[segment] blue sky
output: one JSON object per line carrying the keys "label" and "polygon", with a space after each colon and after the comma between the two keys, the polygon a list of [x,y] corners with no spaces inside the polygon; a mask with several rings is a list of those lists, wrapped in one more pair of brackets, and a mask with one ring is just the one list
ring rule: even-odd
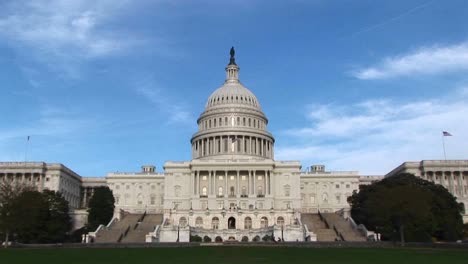
{"label": "blue sky", "polygon": [[[21,161],[28,160],[62,163],[84,176],[102,176],[111,171],[139,171],[142,164],[155,164],[160,171],[166,160],[190,160],[190,137],[196,130],[196,120],[211,93],[223,83],[230,46],[235,46],[241,81],[256,94],[270,122],[269,128],[276,138],[276,159],[300,160],[304,168],[312,164],[325,164],[329,170],[357,170],[364,174],[384,174],[404,161],[427,159],[443,159],[441,130],[449,131],[454,136],[445,138],[448,159],[468,159],[468,3],[464,0],[403,1],[347,0],[240,1],[138,0],[94,0],[58,1],[25,0],[0,2],[0,161]],[[26,136],[32,137],[26,147]]]}

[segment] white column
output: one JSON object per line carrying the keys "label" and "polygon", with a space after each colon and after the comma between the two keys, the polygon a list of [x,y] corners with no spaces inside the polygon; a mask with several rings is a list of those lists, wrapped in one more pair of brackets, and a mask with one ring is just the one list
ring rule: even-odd
{"label": "white column", "polygon": [[87,187],[84,187],[83,190],[83,198],[82,207],[87,207]]}
{"label": "white column", "polygon": [[[448,177],[449,184],[448,182],[450,192],[455,196],[456,194],[455,188],[454,187],[453,176],[452,172],[449,172]],[[443,172],[444,177],[447,175],[445,174],[447,173]]]}
{"label": "white column", "polygon": [[248,184],[247,193],[249,196],[252,192],[252,187],[251,178],[252,180],[251,174],[252,174],[250,170],[248,172],[247,182]]}
{"label": "white column", "polygon": [[197,174],[197,188],[196,186],[197,191],[197,195],[200,195],[200,171],[198,171]]}
{"label": "white column", "polygon": [[194,184],[195,176],[194,172],[192,172],[190,182],[191,190],[191,194],[192,196],[195,195],[195,191]]}
{"label": "white column", "polygon": [[217,149],[218,141],[217,143],[217,138],[215,135],[214,140],[214,149],[213,153],[215,154],[219,153],[217,151],[218,147]]}
{"label": "white column", "polygon": [[225,188],[223,193],[224,197],[226,197],[228,193],[228,171],[225,171]]}
{"label": "white column", "polygon": [[208,175],[207,179],[208,183],[208,195],[211,194],[212,186],[211,181],[212,175],[212,171],[208,171]]}
{"label": "white column", "polygon": [[237,170],[236,183],[236,191],[235,193],[238,198],[241,193],[240,192],[240,187],[239,170]]}
{"label": "white column", "polygon": [[254,191],[254,195],[256,195],[256,186],[257,188],[256,183],[256,170],[254,170],[253,173],[253,185],[254,189],[253,187]]}
{"label": "white column", "polygon": [[265,180],[266,186],[265,190],[266,189],[265,191],[266,195],[267,195],[271,194],[269,192],[269,176],[267,171],[265,171]]}

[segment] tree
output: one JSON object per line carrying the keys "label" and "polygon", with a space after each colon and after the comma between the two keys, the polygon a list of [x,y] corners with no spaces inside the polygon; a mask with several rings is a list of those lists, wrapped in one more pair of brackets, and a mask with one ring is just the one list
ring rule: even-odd
{"label": "tree", "polygon": [[60,192],[56,192],[48,190],[45,190],[42,195],[48,204],[48,217],[46,225],[47,237],[47,242],[57,243],[58,242],[62,242],[66,240],[68,233],[71,229],[72,225],[71,222],[71,218],[69,214],[69,206],[68,202],[62,196]]}
{"label": "tree", "polygon": [[13,200],[12,205],[11,216],[15,223],[14,232],[16,241],[24,243],[43,243],[47,241],[47,224],[49,209],[47,201],[41,193],[36,191],[25,191]]}
{"label": "tree", "polygon": [[351,213],[354,220],[382,234],[382,240],[394,240],[398,237],[403,245],[406,241],[429,241],[433,238],[440,240],[448,240],[452,241],[460,238],[462,230],[461,208],[454,197],[443,187],[416,177],[411,174],[404,173],[387,178],[367,186],[361,186],[359,193],[355,192],[347,199],[351,206]]}
{"label": "tree", "polygon": [[16,221],[12,218],[13,202],[19,195],[26,191],[31,191],[34,189],[33,186],[14,180],[10,180],[3,177],[0,181],[0,233],[4,234],[5,240],[5,247],[7,247],[9,243],[9,238],[11,233],[16,225]]}
{"label": "tree", "polygon": [[89,202],[88,217],[88,224],[87,226],[88,230],[96,230],[97,227],[102,224],[106,224],[112,219],[114,211],[114,204],[115,200],[112,191],[107,187],[97,187],[94,191],[94,193]]}

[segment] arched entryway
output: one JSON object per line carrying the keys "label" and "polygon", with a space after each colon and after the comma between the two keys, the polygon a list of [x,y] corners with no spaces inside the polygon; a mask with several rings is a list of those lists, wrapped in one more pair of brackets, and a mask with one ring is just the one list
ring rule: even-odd
{"label": "arched entryway", "polygon": [[228,220],[228,229],[236,229],[236,219],[234,217],[230,217]]}
{"label": "arched entryway", "polygon": [[223,239],[219,236],[218,235],[215,239],[215,242],[223,242]]}

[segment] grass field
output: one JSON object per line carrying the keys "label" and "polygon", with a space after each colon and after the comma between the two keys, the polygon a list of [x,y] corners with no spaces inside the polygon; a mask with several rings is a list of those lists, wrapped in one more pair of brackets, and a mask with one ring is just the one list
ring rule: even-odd
{"label": "grass field", "polygon": [[120,248],[97,249],[93,248],[69,249],[0,249],[0,263],[5,264],[39,263],[52,264],[111,264],[125,263],[148,264],[163,263],[167,264],[176,263],[202,263],[206,264],[217,263],[231,264],[266,263],[272,264],[277,263],[341,263],[350,264],[357,263],[361,264],[370,263],[383,264],[387,263],[398,264],[410,263],[415,264],[445,263],[456,264],[468,264],[468,250],[442,249],[373,249],[365,248],[347,249],[325,248],[321,249],[315,248],[255,247],[182,247],[180,248],[138,248],[134,249]]}

